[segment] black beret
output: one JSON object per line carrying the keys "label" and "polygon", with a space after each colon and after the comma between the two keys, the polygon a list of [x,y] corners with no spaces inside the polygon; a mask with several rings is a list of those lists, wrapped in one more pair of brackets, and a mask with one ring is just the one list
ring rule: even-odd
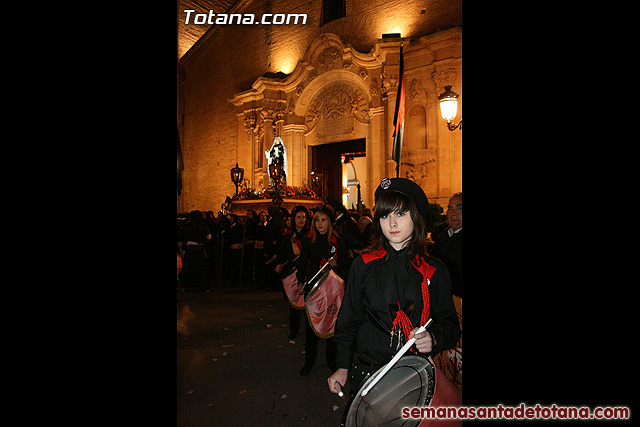
{"label": "black beret", "polygon": [[405,178],[383,178],[380,184],[375,191],[375,198],[376,202],[381,195],[389,191],[396,191],[410,198],[416,205],[418,210],[424,218],[427,218],[429,210],[428,198],[420,186],[413,181]]}

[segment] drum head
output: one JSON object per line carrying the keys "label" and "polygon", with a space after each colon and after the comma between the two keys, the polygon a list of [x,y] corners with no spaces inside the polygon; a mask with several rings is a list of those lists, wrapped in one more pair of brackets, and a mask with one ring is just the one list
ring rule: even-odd
{"label": "drum head", "polygon": [[330,271],[326,271],[322,274],[317,276],[313,282],[308,282],[306,286],[309,290],[308,294],[304,297],[305,302],[309,300],[316,292],[322,284],[326,280],[330,273]]}
{"label": "drum head", "polygon": [[364,397],[360,394],[381,372],[382,368],[372,375],[364,384],[355,397],[347,415],[345,426],[352,427],[385,426],[417,426],[422,419],[402,419],[402,407],[425,407],[430,405],[435,387],[435,372],[431,361],[423,357],[410,355],[402,357]]}

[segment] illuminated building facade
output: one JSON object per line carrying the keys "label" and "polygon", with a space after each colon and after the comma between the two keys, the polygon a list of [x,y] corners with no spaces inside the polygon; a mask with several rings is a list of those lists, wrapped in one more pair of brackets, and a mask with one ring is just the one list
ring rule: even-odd
{"label": "illuminated building facade", "polygon": [[[218,13],[238,14],[243,19],[252,14],[258,19],[269,13],[269,23],[241,24],[184,25],[187,9],[192,20],[199,13],[203,22],[205,12],[180,1],[178,13],[178,125],[183,157],[182,190],[177,199],[177,210],[182,212],[194,209],[217,211],[227,196],[235,193],[235,186],[229,179],[229,171],[237,162],[245,171],[244,178],[257,188],[269,186],[267,151],[272,147],[275,137],[281,137],[287,152],[287,185],[312,185],[312,172],[318,177],[316,190],[325,198],[344,200],[347,207],[356,206],[354,187],[360,183],[364,205],[373,207],[373,192],[383,177],[395,176],[395,162],[391,159],[393,122],[399,73],[399,50],[403,44],[405,79],[405,125],[400,176],[413,179],[423,187],[429,199],[445,206],[451,194],[462,190],[462,130],[449,131],[439,112],[438,97],[449,84],[459,94],[458,117],[462,117],[462,49],[461,2],[419,1],[248,1],[214,5],[227,8]],[[306,14],[306,23],[288,24],[270,23],[289,14]],[[187,34],[202,31],[196,42]],[[343,198],[345,185],[349,188],[349,195]]]}

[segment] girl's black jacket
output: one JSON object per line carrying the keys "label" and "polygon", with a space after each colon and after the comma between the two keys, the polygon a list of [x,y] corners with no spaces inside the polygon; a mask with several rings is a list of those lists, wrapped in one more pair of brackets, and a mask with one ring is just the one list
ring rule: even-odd
{"label": "girl's black jacket", "polygon": [[[337,368],[350,369],[355,353],[367,363],[378,367],[388,362],[403,344],[404,340],[399,343],[397,335],[391,336],[392,323],[399,306],[407,315],[413,327],[419,327],[423,308],[422,287],[423,275],[413,266],[406,249],[399,251],[392,250],[388,254],[383,250],[377,253],[358,256],[352,263],[344,297],[336,322],[334,340],[337,345]],[[437,342],[430,355],[434,356],[441,351],[453,348],[461,335],[460,325],[452,297],[450,276],[447,267],[435,257],[429,255],[424,262],[435,268],[428,288],[430,304],[430,315],[433,321],[427,330],[431,333]]]}

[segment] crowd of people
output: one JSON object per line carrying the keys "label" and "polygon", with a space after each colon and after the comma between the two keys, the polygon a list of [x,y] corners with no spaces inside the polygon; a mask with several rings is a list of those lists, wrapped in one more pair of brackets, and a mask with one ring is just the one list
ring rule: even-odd
{"label": "crowd of people", "polygon": [[[401,178],[385,179],[376,190],[374,210],[366,209],[361,212],[346,209],[339,201],[329,201],[310,211],[302,205],[290,211],[272,206],[265,212],[248,211],[243,219],[232,213],[215,217],[212,212],[192,211],[188,219],[178,221],[178,244],[179,278],[185,291],[196,290],[206,291],[216,284],[227,286],[250,284],[269,291],[283,291],[282,279],[296,272],[298,283],[306,283],[326,262],[344,282],[345,293],[332,337],[321,338],[314,332],[304,311],[290,306],[290,339],[295,339],[304,321],[305,339],[305,359],[299,375],[308,376],[316,361],[319,339],[326,339],[325,361],[333,374],[328,379],[329,389],[336,393],[344,386],[351,371],[351,398],[370,374],[384,364],[405,341],[415,336],[417,351],[431,355],[452,348],[461,335],[452,295],[462,296],[462,193],[453,194],[447,206],[446,219],[428,234],[425,219],[429,213],[428,202],[423,190],[412,181]],[[428,318],[435,320],[429,330],[416,335],[416,329]]]}
{"label": "crowd of people", "polygon": [[182,263],[182,269],[178,276],[184,291],[208,291],[215,286],[220,287],[250,285],[256,285],[260,288],[275,291],[282,290],[274,269],[278,242],[285,228],[285,221],[290,220],[287,210],[269,207],[267,212],[257,213],[251,209],[241,218],[233,213],[214,215],[212,211],[191,211],[187,217],[179,217],[177,223],[177,251]]}
{"label": "crowd of people", "polygon": [[285,208],[270,207],[266,211],[256,212],[250,209],[241,219],[234,213],[214,215],[212,211],[191,211],[188,216],[179,217],[177,223],[177,251],[182,267],[178,277],[185,291],[207,291],[214,287],[253,285],[269,291],[282,291],[281,270],[285,262],[291,259],[288,249],[283,243],[286,236],[307,236],[313,216],[318,209],[326,212],[329,221],[343,242],[348,244],[348,256],[346,260],[345,275],[355,254],[365,247],[372,234],[372,211],[366,208],[361,215],[354,210],[347,211],[338,201],[329,201],[310,212],[305,206],[297,206],[290,212]]}

